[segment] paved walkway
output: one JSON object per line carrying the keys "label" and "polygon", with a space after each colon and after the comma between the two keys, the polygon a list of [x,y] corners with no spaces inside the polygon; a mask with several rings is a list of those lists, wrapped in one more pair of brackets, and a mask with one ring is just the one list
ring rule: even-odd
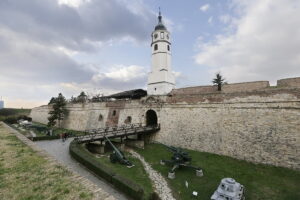
{"label": "paved walkway", "polygon": [[57,140],[41,141],[35,142],[38,146],[46,151],[61,163],[82,176],[88,179],[95,184],[104,191],[108,193],[114,197],[116,199],[121,200],[125,200],[129,199],[127,198],[122,194],[116,190],[110,185],[104,181],[101,180],[93,174],[87,169],[76,161],[72,159],[70,155],[69,154],[69,145],[72,140],[73,139],[68,139],[67,141],[63,142],[61,140]]}

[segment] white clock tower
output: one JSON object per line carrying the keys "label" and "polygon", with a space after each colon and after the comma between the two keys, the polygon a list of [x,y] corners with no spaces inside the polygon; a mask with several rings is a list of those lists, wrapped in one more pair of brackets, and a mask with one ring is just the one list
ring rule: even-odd
{"label": "white clock tower", "polygon": [[152,34],[152,41],[151,45],[152,51],[152,70],[149,74],[148,79],[148,86],[147,91],[148,95],[164,95],[169,93],[175,86],[175,78],[174,74],[171,69],[171,49],[170,34],[162,22],[162,17],[159,11],[158,23],[155,27],[155,29]]}

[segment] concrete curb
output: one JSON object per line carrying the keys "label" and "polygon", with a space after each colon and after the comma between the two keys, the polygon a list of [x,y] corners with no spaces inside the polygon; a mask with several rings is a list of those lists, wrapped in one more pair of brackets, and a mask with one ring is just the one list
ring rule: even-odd
{"label": "concrete curb", "polygon": [[73,171],[72,169],[64,165],[63,165],[57,160],[50,155],[44,150],[39,147],[32,141],[27,138],[16,130],[12,128],[6,124],[2,122],[0,122],[5,128],[9,129],[11,133],[15,134],[18,139],[22,142],[28,146],[48,161],[49,161],[50,165],[58,165],[63,167],[67,169],[67,170],[73,175],[69,177],[72,181],[80,183],[93,193],[93,200],[116,200],[115,198],[104,191],[96,185],[86,178]]}

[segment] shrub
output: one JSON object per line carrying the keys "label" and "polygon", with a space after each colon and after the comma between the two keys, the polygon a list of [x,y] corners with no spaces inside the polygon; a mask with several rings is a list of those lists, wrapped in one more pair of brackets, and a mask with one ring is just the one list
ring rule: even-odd
{"label": "shrub", "polygon": [[144,191],[143,190],[140,186],[133,182],[119,175],[114,173],[111,169],[102,164],[86,151],[83,146],[77,143],[75,142],[77,141],[72,141],[69,147],[69,151],[72,157],[86,167],[98,175],[114,185],[117,188],[129,196],[134,199],[139,199],[137,200],[143,199],[144,195]]}
{"label": "shrub", "polygon": [[17,123],[18,119],[16,116],[9,116],[3,119],[5,120],[2,120],[6,123],[13,124]]}

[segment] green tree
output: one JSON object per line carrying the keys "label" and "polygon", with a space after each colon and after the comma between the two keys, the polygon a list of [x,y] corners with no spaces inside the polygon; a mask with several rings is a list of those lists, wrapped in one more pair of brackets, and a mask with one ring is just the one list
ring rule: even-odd
{"label": "green tree", "polygon": [[87,96],[83,90],[76,99],[77,99],[77,102],[81,102],[82,103],[86,102],[87,98]]}
{"label": "green tree", "polygon": [[49,102],[48,105],[55,103],[56,98],[54,97],[52,97]]}
{"label": "green tree", "polygon": [[66,106],[67,103],[65,98],[60,92],[58,96],[59,97],[54,98],[54,99],[52,98],[53,101],[51,105],[52,105],[52,109],[49,111],[48,124],[49,127],[52,127],[56,125],[56,122],[58,122],[58,127],[61,127],[61,122],[67,114],[67,110],[65,106]]}
{"label": "green tree", "polygon": [[216,77],[215,77],[212,82],[215,86],[216,84],[218,88],[218,91],[221,91],[222,89],[222,85],[223,85],[226,83],[224,82],[225,80],[220,73],[216,73]]}

